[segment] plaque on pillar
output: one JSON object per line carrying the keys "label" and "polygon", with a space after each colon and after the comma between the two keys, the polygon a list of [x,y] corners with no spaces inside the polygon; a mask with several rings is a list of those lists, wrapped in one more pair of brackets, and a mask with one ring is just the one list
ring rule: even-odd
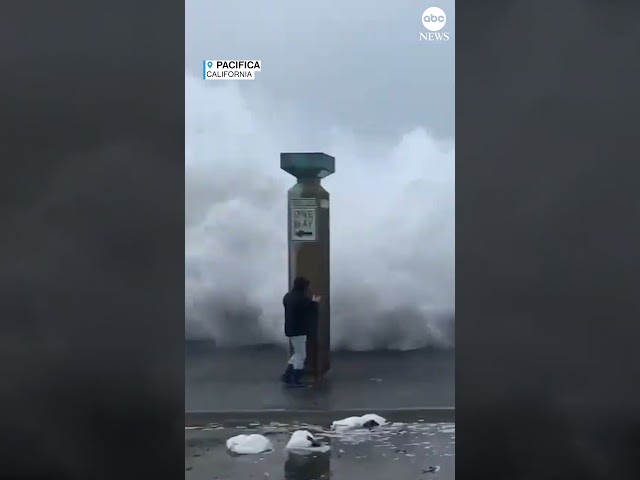
{"label": "plaque on pillar", "polygon": [[295,277],[301,276],[310,280],[313,294],[321,296],[319,312],[307,340],[307,367],[317,381],[330,370],[330,263],[329,194],[321,185],[321,179],[335,172],[335,158],[323,153],[280,153],[281,169],[297,178],[297,182],[288,192],[288,243],[289,289]]}

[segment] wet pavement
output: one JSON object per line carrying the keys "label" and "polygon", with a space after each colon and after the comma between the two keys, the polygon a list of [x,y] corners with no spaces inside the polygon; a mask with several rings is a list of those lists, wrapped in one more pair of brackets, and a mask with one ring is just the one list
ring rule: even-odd
{"label": "wet pavement", "polygon": [[[203,429],[185,431],[185,480],[229,480],[245,479],[268,480],[386,480],[395,478],[405,480],[453,480],[455,476],[455,424],[430,424],[423,422],[395,424],[370,431],[362,430],[340,433],[306,425],[276,425],[235,428],[213,426]],[[226,439],[242,433],[259,433],[269,437],[275,449],[267,454],[235,456],[227,452],[225,445]],[[331,445],[331,450],[325,454],[315,453],[300,454],[287,452],[284,448],[292,431],[301,428],[310,430],[318,439]]]}
{"label": "wet pavement", "polygon": [[330,411],[354,409],[362,409],[373,412],[383,409],[442,408],[454,406],[454,387],[455,351],[418,350],[407,352],[334,352],[331,358],[332,368],[327,379],[318,388],[296,389],[283,388],[278,379],[287,361],[287,351],[273,347],[257,347],[227,350],[215,348],[208,344],[187,344],[185,362],[185,410],[191,411],[274,410],[319,410]]}

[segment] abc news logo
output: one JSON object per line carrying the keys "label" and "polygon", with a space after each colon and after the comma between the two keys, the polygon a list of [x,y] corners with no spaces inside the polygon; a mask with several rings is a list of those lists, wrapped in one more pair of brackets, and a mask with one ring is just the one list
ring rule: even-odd
{"label": "abc news logo", "polygon": [[422,23],[424,27],[428,32],[421,32],[419,37],[420,41],[439,42],[447,42],[450,38],[450,34],[447,32],[441,32],[445,27],[447,19],[445,12],[440,7],[429,7],[422,13]]}

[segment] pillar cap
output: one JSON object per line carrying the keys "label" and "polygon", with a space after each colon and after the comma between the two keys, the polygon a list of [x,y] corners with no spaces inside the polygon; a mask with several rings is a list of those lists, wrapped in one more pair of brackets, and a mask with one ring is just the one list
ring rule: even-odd
{"label": "pillar cap", "polygon": [[281,169],[299,179],[310,178],[316,178],[321,179],[327,177],[335,172],[335,158],[326,154],[318,152],[300,152],[296,153],[280,153],[280,165]]}

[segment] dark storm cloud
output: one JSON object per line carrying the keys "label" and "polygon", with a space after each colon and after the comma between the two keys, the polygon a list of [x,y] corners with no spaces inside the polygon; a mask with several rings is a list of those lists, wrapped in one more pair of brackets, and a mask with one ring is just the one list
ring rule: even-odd
{"label": "dark storm cloud", "polygon": [[[2,189],[0,256],[0,309],[1,325],[0,356],[2,444],[7,448],[0,472],[9,475],[47,474],[67,478],[97,478],[95,468],[122,478],[142,475],[141,466],[149,468],[149,455],[162,457],[181,444],[181,424],[173,430],[165,421],[172,414],[179,424],[183,399],[183,333],[182,258],[183,182],[182,70],[160,60],[181,55],[181,44],[170,41],[182,37],[181,6],[175,12],[158,2],[153,12],[132,4],[124,13],[111,4],[103,8],[77,3],[67,10],[59,3],[15,4],[0,14],[0,36],[3,46],[2,111],[4,118],[0,144]],[[166,90],[179,91],[175,104],[166,103]],[[156,462],[166,472],[167,463]]]}
{"label": "dark storm cloud", "polygon": [[[498,5],[492,12],[487,3],[459,7],[458,16],[458,77],[458,162],[456,166],[458,199],[457,243],[457,405],[462,413],[460,438],[483,429],[497,439],[473,450],[473,459],[469,444],[480,445],[474,437],[458,444],[459,454],[493,469],[493,478],[524,478],[520,466],[528,465],[533,478],[568,478],[569,473],[583,473],[583,478],[631,478],[621,475],[620,462],[632,460],[621,438],[634,435],[639,392],[640,364],[637,360],[637,291],[640,262],[637,252],[640,212],[637,179],[629,167],[638,158],[635,127],[640,110],[639,94],[640,72],[634,65],[640,43],[638,4],[570,1],[547,4],[520,2]],[[494,405],[480,411],[479,404]],[[554,448],[553,458],[544,456]]]}

